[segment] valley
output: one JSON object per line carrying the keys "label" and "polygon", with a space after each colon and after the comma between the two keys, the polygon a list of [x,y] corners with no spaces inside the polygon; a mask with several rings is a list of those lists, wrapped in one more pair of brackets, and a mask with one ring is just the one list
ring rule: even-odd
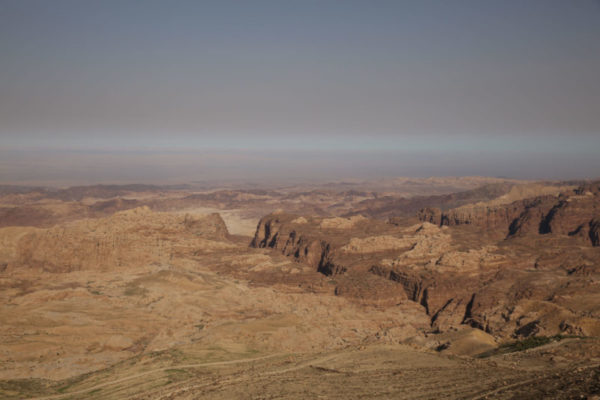
{"label": "valley", "polygon": [[0,198],[0,398],[12,399],[319,398],[572,398],[600,396],[600,248],[597,241],[600,212],[600,182],[527,182],[480,178],[438,178],[340,183],[318,186],[239,188],[133,185],[76,187],[67,189],[3,187]]}

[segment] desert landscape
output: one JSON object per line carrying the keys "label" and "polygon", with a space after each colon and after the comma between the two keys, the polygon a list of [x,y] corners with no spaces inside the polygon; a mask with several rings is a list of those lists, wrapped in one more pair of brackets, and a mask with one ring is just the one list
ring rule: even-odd
{"label": "desert landscape", "polygon": [[95,0],[0,0],[0,400],[247,400],[361,399],[454,400],[503,399],[600,400],[600,0],[401,0]]}
{"label": "desert landscape", "polygon": [[145,398],[393,398],[592,398],[600,392],[600,182],[548,181],[533,182],[472,177],[365,181],[309,187],[256,189],[169,187],[142,185],[97,185],[62,189],[4,186],[0,200],[1,288],[0,394],[6,399]]}

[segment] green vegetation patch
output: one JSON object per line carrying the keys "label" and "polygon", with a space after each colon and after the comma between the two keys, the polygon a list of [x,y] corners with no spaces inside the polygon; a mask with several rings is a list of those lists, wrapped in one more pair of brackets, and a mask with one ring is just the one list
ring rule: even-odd
{"label": "green vegetation patch", "polygon": [[40,395],[48,393],[49,387],[49,382],[41,379],[16,379],[12,380],[0,380],[0,398],[5,399],[19,399],[31,397],[36,397]]}
{"label": "green vegetation patch", "polygon": [[558,334],[553,336],[531,336],[524,339],[501,344],[498,348],[482,353],[477,357],[483,358],[501,354],[505,354],[524,351],[533,348],[548,344],[552,342],[557,342],[569,338],[580,338],[582,337],[571,335],[562,335]]}

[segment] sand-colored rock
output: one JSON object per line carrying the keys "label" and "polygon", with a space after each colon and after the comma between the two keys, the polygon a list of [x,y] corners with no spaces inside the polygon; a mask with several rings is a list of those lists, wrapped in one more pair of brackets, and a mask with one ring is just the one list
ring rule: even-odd
{"label": "sand-colored rock", "polygon": [[[488,397],[542,398],[579,397],[591,393],[598,380],[593,368],[600,362],[600,347],[592,337],[600,336],[600,248],[597,246],[596,186],[583,187],[555,198],[553,191],[544,197],[518,200],[522,210],[515,234],[491,232],[510,212],[490,212],[480,206],[454,213],[440,210],[440,221],[433,217],[415,224],[416,218],[379,219],[344,216],[357,202],[382,197],[371,192],[345,189],[339,194],[317,188],[299,192],[219,189],[200,193],[173,193],[152,188],[128,188],[127,198],[110,196],[123,188],[76,188],[46,200],[43,194],[18,193],[3,201],[17,208],[15,221],[28,223],[18,202],[37,210],[53,210],[53,226],[0,228],[0,398]],[[470,358],[495,349],[500,344],[531,337],[560,334],[586,336],[587,338],[572,338],[515,354]],[[260,218],[251,246],[247,238],[226,231],[229,221],[216,214],[202,215],[224,208],[230,217],[251,221],[259,210],[283,209]],[[513,207],[508,201],[528,191],[497,191],[510,194],[489,207]],[[485,197],[497,190],[450,196],[448,201]],[[481,223],[441,224],[441,215],[454,215],[459,221],[481,221]],[[310,210],[305,214],[289,214],[290,209]],[[88,210],[74,219],[72,210]],[[141,203],[149,206],[120,210]],[[542,221],[549,231],[539,232]]]}
{"label": "sand-colored rock", "polygon": [[476,356],[496,348],[498,344],[494,337],[479,329],[465,327],[455,331],[451,331],[434,337],[429,343],[431,347],[439,349],[442,354],[450,354],[464,356]]}
{"label": "sand-colored rock", "polygon": [[[333,231],[321,228],[322,222],[318,218],[302,225],[291,223],[299,217],[282,214],[264,217],[259,224],[253,243],[257,247],[272,248],[297,261],[309,263],[316,270],[335,279],[337,294],[365,303],[388,304],[394,301],[392,296],[385,294],[389,289],[375,290],[369,280],[369,274],[374,274],[396,283],[407,299],[420,305],[429,317],[432,330],[447,332],[467,325],[504,339],[513,335],[552,334],[562,333],[561,322],[566,318],[575,321],[585,317],[589,311],[583,304],[597,304],[599,300],[589,296],[599,287],[595,281],[583,282],[584,277],[596,277],[596,251],[591,248],[583,252],[570,236],[552,236],[553,244],[549,244],[542,234],[533,244],[529,236],[505,238],[505,234],[488,233],[495,225],[486,220],[481,224],[436,225],[428,222],[406,226],[396,222],[387,224],[374,220],[365,219],[357,227]],[[523,201],[533,210],[557,200],[546,197]],[[532,300],[539,309],[549,310],[533,317],[527,306]],[[528,318],[539,319],[538,329],[527,330]],[[576,293],[585,296],[576,305],[565,300]],[[549,252],[555,254],[542,261],[538,255]],[[588,202],[593,196],[586,195]],[[575,314],[568,310],[578,309]],[[548,293],[555,294],[548,299]],[[600,315],[593,318],[600,321]]]}
{"label": "sand-colored rock", "polygon": [[216,214],[193,219],[189,216],[174,215],[152,212],[147,206],[117,213],[106,218],[81,220],[47,229],[27,228],[5,228],[0,231],[1,239],[6,245],[1,253],[4,257],[0,262],[5,264],[10,268],[39,268],[54,272],[64,272],[86,269],[110,269],[139,266],[151,264],[166,264],[179,255],[191,255],[198,252],[219,250],[233,247],[225,239],[228,234],[222,219]]}
{"label": "sand-colored rock", "polygon": [[367,253],[384,251],[395,250],[409,247],[415,244],[413,240],[406,238],[399,238],[387,235],[383,235],[381,236],[374,236],[363,238],[352,238],[348,244],[340,248],[341,251],[347,253]]}
{"label": "sand-colored rock", "polygon": [[322,220],[319,225],[321,229],[350,229],[357,225],[357,224],[366,220],[366,218],[360,215],[344,218],[337,217],[331,218],[327,218]]}

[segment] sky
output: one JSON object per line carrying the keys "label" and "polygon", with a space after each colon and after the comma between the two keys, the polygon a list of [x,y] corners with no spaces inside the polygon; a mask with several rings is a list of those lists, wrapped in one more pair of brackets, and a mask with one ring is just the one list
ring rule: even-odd
{"label": "sky", "polygon": [[180,1],[0,0],[0,181],[86,180],[153,179],[173,180],[183,176],[224,177],[304,175],[371,176],[487,175],[532,178],[592,178],[600,176],[600,83],[600,0],[596,0],[314,1]]}

